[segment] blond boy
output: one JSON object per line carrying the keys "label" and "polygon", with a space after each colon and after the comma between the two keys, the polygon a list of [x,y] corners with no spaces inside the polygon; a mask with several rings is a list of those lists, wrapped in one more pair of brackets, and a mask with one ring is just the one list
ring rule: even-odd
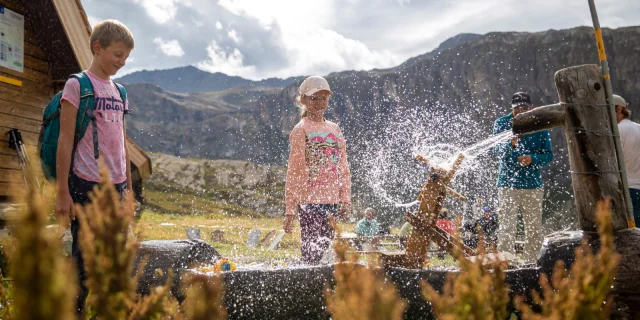
{"label": "blond boy", "polygon": [[[78,141],[74,151],[74,139],[77,117],[81,116],[78,112],[82,94],[80,82],[77,78],[71,78],[66,82],[61,99],[60,132],[56,160],[57,165],[56,176],[57,185],[56,216],[61,223],[68,224],[69,212],[71,217],[71,231],[73,236],[72,257],[77,267],[80,286],[77,303],[77,312],[82,314],[88,292],[84,283],[86,276],[78,236],[80,226],[74,210],[74,203],[83,205],[89,202],[88,193],[100,182],[99,163],[103,162],[110,174],[111,181],[122,196],[128,191],[131,185],[129,157],[126,144],[125,134],[124,115],[129,112],[128,101],[124,101],[118,87],[111,79],[124,65],[134,47],[134,38],[126,26],[116,20],[106,20],[99,23],[94,27],[90,38],[90,42],[93,59],[89,68],[80,75],[89,79],[93,90],[95,103],[92,114],[87,114],[92,118],[83,136]],[[123,230],[114,230],[114,232],[126,232]]]}

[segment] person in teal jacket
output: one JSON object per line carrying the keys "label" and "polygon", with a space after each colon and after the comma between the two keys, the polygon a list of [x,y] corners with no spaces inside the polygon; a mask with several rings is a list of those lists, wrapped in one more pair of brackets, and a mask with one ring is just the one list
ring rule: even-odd
{"label": "person in teal jacket", "polygon": [[[542,204],[544,193],[541,169],[553,160],[552,146],[549,132],[545,130],[529,134],[514,136],[508,141],[497,146],[494,150],[499,162],[499,169],[497,182],[499,202],[498,211],[499,224],[498,239],[498,250],[507,252],[514,253],[517,215],[520,209],[525,227],[525,242],[523,255],[523,263],[528,264],[535,263],[543,240],[542,230]],[[512,129],[512,120],[517,114],[532,110],[534,106],[529,95],[523,92],[513,94],[512,101],[512,112],[494,121],[493,135]]]}
{"label": "person in teal jacket", "polygon": [[378,234],[379,230],[378,224],[375,218],[375,212],[373,208],[367,208],[365,211],[365,218],[361,219],[357,224],[355,229],[355,233],[361,236],[370,237]]}

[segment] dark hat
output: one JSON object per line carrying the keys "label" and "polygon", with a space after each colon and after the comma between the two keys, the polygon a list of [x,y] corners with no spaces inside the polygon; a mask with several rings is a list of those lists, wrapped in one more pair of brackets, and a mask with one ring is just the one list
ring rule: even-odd
{"label": "dark hat", "polygon": [[525,105],[531,107],[532,105],[531,97],[527,93],[521,92],[516,92],[512,97],[512,108],[522,105]]}

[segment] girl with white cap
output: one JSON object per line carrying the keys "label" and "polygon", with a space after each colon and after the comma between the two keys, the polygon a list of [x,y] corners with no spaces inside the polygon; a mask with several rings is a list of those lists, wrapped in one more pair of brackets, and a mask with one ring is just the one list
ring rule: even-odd
{"label": "girl with white cap", "polygon": [[284,232],[291,233],[293,220],[297,214],[300,220],[302,244],[301,248],[302,256],[301,263],[318,264],[323,254],[329,247],[334,235],[334,229],[329,225],[328,216],[346,216],[350,211],[350,198],[351,188],[349,164],[347,160],[345,140],[338,125],[324,118],[332,92],[325,78],[317,76],[312,76],[303,81],[299,89],[298,103],[301,110],[302,120],[295,126],[290,135],[290,153],[287,174],[285,196],[286,209],[284,223]]}

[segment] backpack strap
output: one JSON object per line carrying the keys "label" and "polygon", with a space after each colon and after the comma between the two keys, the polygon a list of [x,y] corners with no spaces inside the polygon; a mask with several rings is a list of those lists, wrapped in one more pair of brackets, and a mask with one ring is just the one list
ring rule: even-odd
{"label": "backpack strap", "polygon": [[84,135],[90,120],[92,123],[92,130],[94,153],[94,158],[98,160],[99,156],[98,133],[97,129],[96,118],[94,112],[96,105],[94,90],[93,86],[88,75],[83,70],[83,72],[71,75],[70,78],[74,78],[78,80],[80,85],[80,100],[78,108],[78,116],[76,119],[76,128],[74,138],[74,142],[72,154],[75,154],[77,145]]}
{"label": "backpack strap", "polygon": [[[125,89],[123,85],[119,84],[120,83],[112,82],[115,84],[119,91],[121,99],[122,99],[123,107],[124,108],[126,107],[127,95],[126,89]],[[130,114],[130,110],[128,109],[122,111],[125,115],[127,114]],[[123,116],[123,120],[124,122],[124,118]]]}

